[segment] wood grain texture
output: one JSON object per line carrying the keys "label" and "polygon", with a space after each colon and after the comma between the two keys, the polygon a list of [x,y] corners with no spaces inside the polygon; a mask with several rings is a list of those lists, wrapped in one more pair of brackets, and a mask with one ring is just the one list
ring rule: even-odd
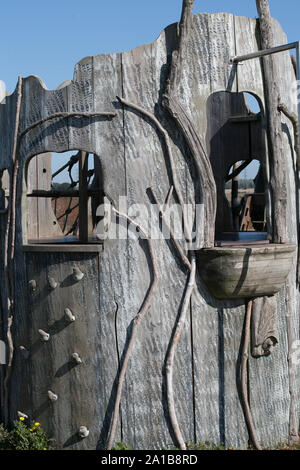
{"label": "wood grain texture", "polygon": [[[47,198],[27,198],[27,212],[28,216],[27,221],[27,235],[28,239],[37,239],[37,238],[61,236],[63,235],[56,220],[51,203],[51,199]],[[47,153],[36,156],[30,160],[27,173],[27,180],[29,184],[27,187],[27,192],[30,193],[34,190],[50,190],[51,186],[51,153]]]}

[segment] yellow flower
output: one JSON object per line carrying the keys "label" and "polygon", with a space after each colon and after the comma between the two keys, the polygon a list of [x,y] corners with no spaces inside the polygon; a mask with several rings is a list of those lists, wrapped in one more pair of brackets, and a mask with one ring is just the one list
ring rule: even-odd
{"label": "yellow flower", "polygon": [[37,427],[41,424],[38,422],[36,422],[35,425]]}
{"label": "yellow flower", "polygon": [[25,418],[21,416],[19,419],[21,420],[19,421],[24,421],[25,419]]}

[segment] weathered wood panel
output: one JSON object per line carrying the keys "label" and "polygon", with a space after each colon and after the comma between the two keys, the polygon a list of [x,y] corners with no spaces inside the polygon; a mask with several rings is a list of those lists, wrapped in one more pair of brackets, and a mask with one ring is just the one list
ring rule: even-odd
{"label": "weathered wood panel", "polygon": [[[104,191],[114,202],[118,208],[118,195],[126,195],[126,175],[124,157],[123,111],[120,106],[116,106],[116,96],[122,94],[122,81],[121,54],[114,54],[110,55],[103,55],[94,57],[93,81],[94,87],[95,110],[109,109],[113,108],[117,113],[117,118],[110,121],[95,122],[95,149],[98,156],[95,161],[95,170],[103,186]],[[115,393],[117,384],[121,353],[118,342],[118,326],[119,318],[124,316],[124,299],[127,295],[122,282],[122,272],[121,267],[124,263],[125,249],[124,244],[125,240],[117,240],[109,239],[104,242],[105,248],[99,260],[101,279],[100,286],[102,299],[100,305],[103,332],[109,340],[101,343],[101,351],[106,357],[105,387],[101,389],[102,397],[102,409],[103,419],[99,424],[99,447],[104,448],[107,441],[115,399]],[[122,426],[123,409],[121,404],[121,410],[116,435],[116,442],[124,441]]]}
{"label": "weathered wood panel", "polygon": [[[57,236],[62,236],[62,232],[59,227],[59,225],[53,212],[52,206],[50,198],[27,198],[26,202],[27,224],[27,239],[49,238]],[[34,190],[50,190],[51,186],[51,153],[45,153],[37,156],[31,159],[28,166],[26,182],[28,180],[27,193],[30,193]]]}
{"label": "weathered wood panel", "polygon": [[[164,371],[164,362],[184,289],[185,277],[179,269],[167,270],[165,267],[176,263],[165,240],[158,240],[153,243],[158,264],[159,274],[159,288],[140,333],[131,360],[126,383],[126,404],[123,411],[127,417],[124,433],[136,446],[149,447],[147,435],[150,429],[153,439],[150,448],[158,448],[161,438],[169,445],[173,443],[169,436],[167,411],[164,405],[166,397],[162,398],[165,386]],[[152,222],[147,217],[150,213],[150,201],[145,189],[152,186],[160,201],[164,201],[170,185],[168,175],[169,163],[166,157],[164,145],[154,126],[146,119],[130,110],[125,110],[124,121],[127,199],[129,207],[137,202],[149,208],[145,215],[142,205],[137,218],[148,228],[154,228],[159,234],[159,223],[156,217]],[[123,75],[123,94],[126,99],[141,106],[152,113],[155,108],[160,82],[156,80],[167,60],[166,56],[162,56],[158,65],[158,56],[155,45],[143,47],[122,55]],[[136,242],[128,240],[126,258],[123,262],[127,265],[126,288],[129,294],[124,300],[127,315],[120,319],[119,333],[121,349],[125,343],[127,329],[130,321],[140,308],[148,288],[151,276],[144,276],[147,260],[143,252]],[[188,325],[184,332],[178,349],[174,381],[175,398],[180,425],[186,441],[193,440],[193,421],[187,418],[193,414],[192,378],[190,333]],[[147,401],[150,388],[152,399]],[[168,296],[166,292],[174,292],[173,296]],[[137,178],[141,184],[136,185]],[[181,184],[185,185],[184,177]],[[174,288],[175,284],[177,288],[176,294]],[[180,370],[180,380],[177,376]],[[186,399],[180,400],[183,395]]]}
{"label": "weathered wood panel", "polygon": [[[97,446],[99,424],[105,419],[102,413],[103,393],[107,385],[106,379],[108,374],[106,361],[107,355],[102,349],[102,345],[111,340],[110,335],[106,337],[107,331],[102,329],[99,305],[100,297],[98,255],[76,254],[28,254],[26,256],[27,280],[36,280],[36,291],[29,294],[30,306],[22,319],[22,323],[27,325],[27,334],[22,334],[17,324],[15,343],[16,351],[12,390],[16,390],[26,384],[11,410],[12,416],[19,410],[27,414],[33,419],[39,421],[54,440],[57,448],[93,448]],[[79,440],[77,433],[81,425],[86,425],[90,432],[89,440]],[[75,282],[72,276],[72,270],[75,266],[80,268],[85,275],[81,282]],[[75,321],[71,322],[67,319],[64,312],[65,308],[69,308],[75,316]],[[38,332],[39,328],[51,335],[47,342],[43,342]],[[76,351],[82,360],[82,364],[76,365],[70,356]],[[31,354],[26,361],[19,349],[22,344]],[[48,278],[53,278],[59,285],[53,290],[49,287]],[[49,390],[58,396],[57,402],[50,402],[48,395]]]}

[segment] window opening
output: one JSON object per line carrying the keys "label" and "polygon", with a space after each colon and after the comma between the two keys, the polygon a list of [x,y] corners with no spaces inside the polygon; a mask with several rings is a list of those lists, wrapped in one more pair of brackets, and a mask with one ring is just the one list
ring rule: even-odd
{"label": "window opening", "polygon": [[233,226],[235,231],[253,231],[264,232],[266,228],[265,198],[264,189],[263,168],[257,160],[243,161],[235,163],[231,168],[229,174],[226,179],[225,192],[232,211]]}
{"label": "window opening", "polygon": [[96,155],[81,151],[75,151],[62,154],[48,153],[35,156],[30,160],[27,171],[27,237],[29,243],[99,243],[96,233],[96,209],[103,200],[103,192],[101,188],[101,173],[100,160]]}
{"label": "window opening", "polygon": [[221,245],[231,241],[238,242],[256,241],[260,243],[263,239],[267,244],[265,200],[265,191],[264,172],[266,153],[266,144],[265,133],[262,123],[262,113],[260,103],[253,94],[244,92],[235,93],[223,92],[212,93],[207,102],[207,143],[217,190],[217,210],[215,228],[215,245]]}

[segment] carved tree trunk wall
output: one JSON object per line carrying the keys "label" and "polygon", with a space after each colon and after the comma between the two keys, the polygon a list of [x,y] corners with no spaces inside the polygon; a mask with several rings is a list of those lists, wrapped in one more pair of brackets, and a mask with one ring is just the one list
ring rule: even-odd
{"label": "carved tree trunk wall", "polygon": [[[81,449],[103,448],[107,439],[115,395],[119,365],[127,343],[130,323],[142,305],[153,274],[147,252],[134,240],[105,240],[102,251],[84,252],[82,247],[76,252],[24,251],[24,214],[27,208],[21,173],[17,189],[17,232],[15,259],[15,308],[12,331],[15,350],[9,396],[9,416],[12,421],[19,410],[38,420],[55,440],[58,448]],[[21,170],[30,156],[50,151],[59,152],[77,149],[100,155],[105,190],[119,209],[119,196],[126,196],[128,207],[133,204],[151,205],[146,189],[153,186],[160,201],[165,201],[172,179],[164,141],[151,121],[117,101],[116,96],[120,96],[154,114],[169,134],[179,185],[186,202],[194,204],[198,184],[197,171],[182,135],[161,104],[172,53],[177,45],[176,24],[165,29],[154,43],[123,53],[87,57],[76,65],[73,82],[58,90],[47,90],[35,76],[24,79],[20,131],[39,119],[56,112],[89,112],[116,111],[115,119],[91,119],[83,118],[55,119],[34,129],[24,137],[18,157]],[[236,385],[237,368],[240,360],[245,305],[243,301],[218,301],[212,298],[197,275],[197,286],[192,297],[189,315],[176,352],[174,382],[177,416],[185,442],[207,441],[245,449],[249,438]],[[135,342],[124,383],[116,441],[121,440],[136,449],[160,449],[174,444],[166,403],[165,360],[186,282],[186,274],[177,257],[172,244],[163,240],[153,240],[153,248],[158,263],[159,285]],[[177,92],[177,99],[188,115],[208,154],[211,150],[211,141],[207,138],[210,128],[207,99],[218,91],[253,92],[265,104],[261,61],[256,59],[237,67],[231,65],[229,58],[259,49],[257,20],[220,13],[195,15],[185,66]],[[270,357],[249,360],[249,382],[251,406],[261,445],[269,446],[288,439],[289,403],[286,330],[286,293],[284,289],[276,296],[279,315],[278,344]],[[283,141],[288,187],[286,213],[288,241],[296,243],[297,235],[297,210],[292,126],[282,115],[284,130]],[[0,168],[10,168],[16,104],[16,91],[0,109]],[[290,100],[288,86],[294,73],[288,52],[277,57],[276,65],[282,99]],[[299,335],[298,294],[295,282],[295,264],[292,271],[293,326],[296,340]],[[6,216],[0,216],[0,281],[3,285],[3,244]],[[272,21],[277,44],[286,43],[286,38],[277,22]],[[78,266],[85,274],[82,282],[74,283],[71,278],[73,266]],[[75,312],[76,321],[67,325],[63,313],[66,306]],[[88,438],[79,440],[77,431],[83,424],[91,431]],[[69,358],[75,351],[84,361],[75,368]],[[43,344],[39,339],[38,328],[50,333],[49,341]],[[49,275],[59,283],[55,291],[48,288]],[[55,403],[50,402],[47,394],[50,389],[59,396]],[[20,345],[31,351],[26,361],[20,351]],[[36,290],[31,294],[28,285],[30,280],[36,280]],[[4,299],[1,295],[4,330],[6,325]],[[200,240],[205,243],[204,222],[200,227]]]}

